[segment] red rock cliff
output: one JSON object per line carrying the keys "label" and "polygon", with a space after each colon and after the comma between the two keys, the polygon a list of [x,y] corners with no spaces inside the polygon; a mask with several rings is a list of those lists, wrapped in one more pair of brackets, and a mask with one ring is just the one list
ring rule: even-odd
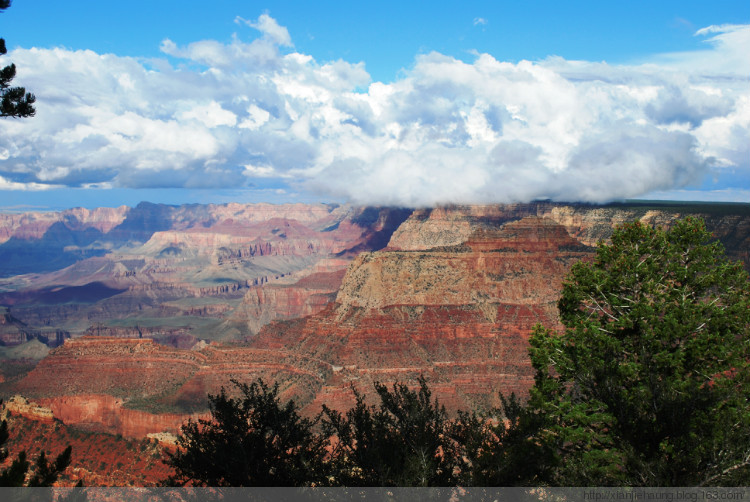
{"label": "red rock cliff", "polygon": [[[199,350],[190,351],[160,346],[146,340],[82,339],[70,341],[54,351],[17,385],[22,394],[56,399],[66,396],[111,396],[125,408],[158,413],[204,409],[206,392],[215,393],[233,377],[245,382],[259,377],[282,384],[283,397],[293,397],[312,414],[324,403],[346,409],[353,401],[349,386],[353,382],[372,399],[372,382],[412,381],[420,374],[427,376],[436,395],[451,409],[497,404],[497,392],[525,394],[533,378],[527,354],[529,332],[535,324],[557,325],[556,304],[562,282],[573,262],[593,256],[592,243],[610,237],[613,226],[631,218],[668,226],[676,214],[648,209],[592,208],[541,203],[510,206],[465,207],[416,211],[394,232],[386,249],[359,254],[349,266],[333,301],[325,305],[316,299],[333,293],[340,265],[297,276],[292,273],[288,282],[249,289],[241,307],[232,313],[235,322],[252,324],[319,311],[307,317],[273,322],[248,338],[247,346],[211,344]],[[709,214],[708,225],[735,256],[747,253],[750,217]],[[120,431],[158,429],[164,425],[142,426],[145,419],[134,416],[106,425]],[[83,420],[84,414],[69,413],[69,421]],[[355,251],[343,249],[342,256],[352,256]]]}
{"label": "red rock cliff", "polygon": [[408,242],[397,232],[387,250],[359,255],[349,268],[333,305],[319,314],[294,323],[279,323],[266,327],[252,343],[256,347],[290,350],[316,356],[331,363],[337,370],[326,391],[332,400],[339,393],[346,396],[349,382],[359,380],[362,391],[371,392],[373,381],[412,380],[422,372],[434,383],[437,396],[451,408],[464,408],[478,404],[497,404],[497,391],[525,393],[534,378],[526,355],[530,330],[537,322],[556,325],[556,303],[562,279],[573,262],[590,256],[591,250],[570,237],[563,227],[548,219],[530,216],[514,221],[487,223],[485,214],[480,223],[473,214],[463,220],[445,219],[447,228],[463,228],[464,241],[456,245],[452,231],[441,232],[441,222],[427,221],[431,235]]}

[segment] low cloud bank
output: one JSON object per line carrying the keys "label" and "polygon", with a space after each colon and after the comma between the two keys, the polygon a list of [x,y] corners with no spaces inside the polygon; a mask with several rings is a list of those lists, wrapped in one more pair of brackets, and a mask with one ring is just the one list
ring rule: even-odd
{"label": "low cloud bank", "polygon": [[19,68],[17,80],[38,96],[37,116],[29,120],[0,120],[0,189],[40,189],[45,187],[216,188],[271,186],[305,190],[356,203],[417,206],[450,203],[514,202],[542,198],[599,202],[700,185],[707,177],[747,179],[750,168],[750,52],[750,25],[703,28],[696,36],[707,37],[704,51],[655,55],[650,62],[629,66],[551,58],[537,62],[507,63],[481,53],[468,63],[435,52],[417,57],[412,68],[393,83],[372,82],[363,64],[340,61],[319,63],[311,56],[295,52],[288,31],[266,14],[255,20],[236,19],[261,34],[248,43],[236,36],[230,44],[205,39],[181,47],[169,40],[162,41],[163,60],[145,60],[60,49],[17,49],[8,56]]}

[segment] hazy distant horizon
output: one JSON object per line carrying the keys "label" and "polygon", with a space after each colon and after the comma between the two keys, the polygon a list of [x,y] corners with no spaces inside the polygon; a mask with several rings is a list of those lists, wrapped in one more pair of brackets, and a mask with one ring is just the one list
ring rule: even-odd
{"label": "hazy distant horizon", "polygon": [[[202,205],[221,205],[234,203],[243,204],[271,204],[275,205],[294,204],[314,204],[364,206],[343,201],[337,201],[324,198],[311,198],[299,200],[293,200],[282,197],[266,199],[261,197],[254,200],[234,198],[232,194],[219,195],[215,194],[210,195],[199,193],[186,197],[175,194],[172,198],[157,197],[152,199],[140,191],[134,191],[129,196],[117,198],[117,203],[108,202],[99,191],[94,199],[85,202],[74,197],[69,199],[69,204],[64,203],[57,205],[46,204],[42,201],[36,204],[19,202],[15,204],[0,204],[0,213],[55,212],[59,212],[80,207],[91,210],[98,208],[114,208],[125,206],[133,208],[142,203],[159,204],[174,206],[179,206],[195,204]],[[571,201],[549,201],[561,204],[588,204],[592,205],[625,204],[683,204],[734,204],[750,206],[750,200],[706,200],[681,198],[661,199],[638,198],[617,200],[599,203]],[[447,204],[436,204],[429,207],[442,207],[462,204],[445,203]],[[531,203],[544,201],[540,199],[520,202],[518,203]],[[415,209],[428,206],[410,207]],[[163,196],[163,191],[158,194]]]}

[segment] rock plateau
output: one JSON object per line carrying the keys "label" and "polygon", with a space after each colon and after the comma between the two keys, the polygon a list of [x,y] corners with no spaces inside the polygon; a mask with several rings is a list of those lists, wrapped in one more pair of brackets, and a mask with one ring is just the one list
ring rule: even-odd
{"label": "rock plateau", "polygon": [[[95,227],[97,232],[143,239],[55,271],[6,279],[4,300],[20,323],[69,327],[74,337],[53,350],[28,372],[0,382],[2,393],[20,393],[51,409],[64,423],[136,437],[177,430],[181,421],[206,411],[206,393],[215,393],[233,378],[246,383],[259,377],[280,383],[283,398],[294,398],[312,415],[324,404],[344,410],[353,404],[352,383],[372,401],[372,382],[404,381],[413,385],[420,374],[426,375],[436,396],[451,410],[497,405],[499,392],[525,394],[534,379],[527,354],[529,333],[536,323],[558,327],[556,304],[564,278],[573,262],[592,258],[596,242],[610,238],[614,226],[633,219],[665,227],[686,214],[702,214],[710,231],[723,242],[730,257],[747,260],[750,247],[750,211],[747,205],[625,204],[593,206],[542,203],[438,208],[412,211],[321,206],[248,207],[239,205],[169,208],[133,208],[118,225]],[[87,298],[95,282],[104,298]],[[73,295],[76,301],[54,303]]]}

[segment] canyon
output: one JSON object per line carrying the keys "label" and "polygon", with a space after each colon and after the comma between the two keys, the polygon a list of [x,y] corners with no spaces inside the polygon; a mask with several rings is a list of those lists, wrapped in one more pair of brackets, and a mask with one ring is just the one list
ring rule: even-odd
{"label": "canyon", "polygon": [[152,434],[168,443],[185,420],[206,417],[206,395],[233,388],[231,380],[248,383],[258,378],[279,384],[282,398],[295,400],[307,415],[315,415],[323,405],[344,410],[354,404],[353,387],[374,403],[373,383],[415,383],[420,374],[426,377],[435,396],[452,412],[463,408],[486,409],[499,405],[499,393],[525,396],[534,379],[527,353],[529,334],[536,323],[559,328],[556,305],[564,278],[574,262],[591,259],[597,242],[609,239],[615,226],[631,220],[666,227],[685,215],[700,215],[731,258],[750,264],[750,206],[741,204],[628,203],[596,206],[542,202],[523,204],[408,209],[312,205],[139,206],[135,208],[19,215],[2,219],[0,255],[16,252],[22,242],[48,250],[29,254],[29,261],[51,252],[54,235],[68,235],[64,259],[10,276],[7,268],[0,271],[0,303],[4,308],[0,324],[1,396],[22,395],[49,410],[56,422],[94,434],[119,434],[129,441],[140,441]]}
{"label": "canyon", "polygon": [[[249,205],[167,206],[144,203],[136,207],[89,211],[81,209],[53,213],[3,214],[0,223],[0,303],[3,307],[0,344],[13,345],[37,338],[54,347],[64,339],[81,335],[92,329],[110,329],[112,334],[138,332],[143,336],[166,334],[213,338],[220,330],[216,329],[252,287],[275,284],[286,285],[308,278],[298,289],[304,296],[309,288],[309,296],[334,291],[329,278],[321,274],[321,285],[315,284],[315,274],[342,272],[358,250],[372,250],[383,246],[408,212],[397,209],[352,208],[334,205]],[[257,330],[239,323],[235,328]],[[308,301],[298,295],[289,301]],[[270,309],[265,320],[276,318]]]}

